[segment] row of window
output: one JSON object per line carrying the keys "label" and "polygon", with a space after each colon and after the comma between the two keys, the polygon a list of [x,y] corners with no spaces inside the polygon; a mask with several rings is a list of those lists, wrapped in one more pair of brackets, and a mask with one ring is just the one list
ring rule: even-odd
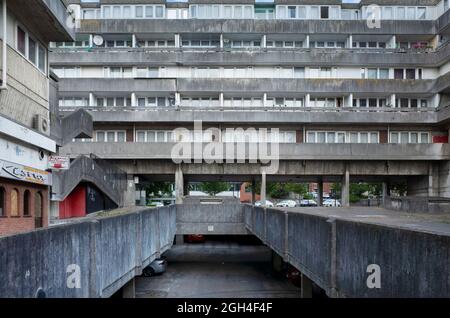
{"label": "row of window", "polygon": [[431,14],[427,15],[428,8],[423,6],[383,6],[380,11],[373,10],[369,7],[364,7],[361,14],[361,10],[343,9],[339,6],[315,5],[308,6],[302,5],[283,5],[264,7],[256,7],[252,5],[210,4],[196,4],[186,8],[166,8],[162,5],[104,5],[100,8],[86,8],[82,10],[82,19],[150,19],[154,18],[183,19],[193,18],[206,19],[316,19],[353,20],[357,19],[375,17],[385,20],[424,20],[429,19]]}
{"label": "row of window", "polygon": [[[26,190],[22,192],[16,188],[10,189],[8,192],[4,186],[0,186],[0,217],[7,217],[6,202],[8,195],[10,204],[9,209],[9,217],[18,217],[22,216],[29,217],[33,216],[37,218],[41,218],[43,210],[43,198],[42,193],[38,191],[34,193],[34,203],[32,199],[33,194],[30,190]],[[20,204],[21,200],[23,204],[22,207],[22,212],[20,209]]]}
{"label": "row of window", "polygon": [[[89,98],[79,97],[65,97],[59,99],[59,107],[86,107],[90,106],[107,107],[164,107],[175,106],[175,97],[142,97],[136,96],[136,105],[133,105],[131,97],[99,97],[95,98],[96,105],[89,105]],[[223,97],[223,107],[303,107],[305,104],[304,97],[275,97],[267,96],[265,103],[263,97]],[[182,97],[180,101],[180,106],[185,107],[221,107],[220,97]],[[391,98],[372,98],[369,97],[365,98],[353,98],[351,106],[360,108],[371,107],[392,107]],[[310,97],[308,107],[327,107],[331,108],[344,106],[344,98],[340,97]],[[401,108],[425,108],[429,107],[430,103],[429,99],[419,98],[396,98],[396,107]]]}
{"label": "row of window", "polygon": [[[375,144],[380,143],[380,137],[379,132],[375,131],[306,131],[306,143],[352,143]],[[162,143],[167,142],[213,142],[213,135],[211,131],[207,130],[200,132],[187,131],[183,133],[171,130],[138,130],[136,133],[136,142]],[[265,135],[257,130],[247,130],[231,129],[222,131],[222,138],[223,142],[266,142],[297,143],[296,131],[280,131],[277,133],[273,133],[268,129]],[[388,143],[396,144],[419,143],[430,143],[430,133],[417,131],[412,132],[404,131],[395,131],[390,133]],[[96,131],[95,138],[95,142],[126,142],[126,131],[112,131]]]}
{"label": "row of window", "polygon": [[[212,78],[316,78],[323,78],[327,79],[338,78],[357,78],[357,69],[347,69],[332,67],[281,67],[277,66],[271,67],[254,67],[250,66],[234,67],[206,67],[201,66],[182,69],[177,69],[162,67],[103,67],[103,75],[99,69],[75,67],[54,67],[53,70],[60,78],[78,78],[82,77],[93,78],[156,78],[171,77]],[[393,69],[385,68],[360,68],[360,79],[399,79],[418,80],[423,79],[423,69],[419,68],[397,68]]]}
{"label": "row of window", "polygon": [[21,26],[17,26],[16,35],[17,40],[16,45],[17,50],[20,54],[34,65],[41,71],[46,74],[47,64],[47,49],[32,36],[23,28]]}
{"label": "row of window", "polygon": [[[308,131],[306,135],[306,143],[360,143],[369,144],[373,143],[375,144],[380,143],[380,139],[379,132],[372,132],[368,131],[360,132],[352,131],[348,132],[338,131]],[[427,132],[406,132],[391,132],[388,143],[398,144],[417,143],[430,143],[430,134]]]}

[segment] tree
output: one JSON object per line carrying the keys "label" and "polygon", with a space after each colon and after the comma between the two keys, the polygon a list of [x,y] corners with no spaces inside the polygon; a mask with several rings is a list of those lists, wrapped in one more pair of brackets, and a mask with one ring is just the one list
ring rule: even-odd
{"label": "tree", "polygon": [[147,195],[150,197],[167,197],[172,196],[172,183],[168,182],[151,182],[144,185],[143,185],[142,189],[146,191]]}
{"label": "tree", "polygon": [[228,191],[230,188],[230,184],[225,182],[202,182],[199,186],[200,190],[204,192],[205,192],[211,196],[214,196],[219,193],[224,191]]}

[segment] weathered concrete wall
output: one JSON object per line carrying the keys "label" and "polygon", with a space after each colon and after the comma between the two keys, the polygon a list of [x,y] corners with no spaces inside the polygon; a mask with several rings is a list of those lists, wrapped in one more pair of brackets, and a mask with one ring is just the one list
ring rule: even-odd
{"label": "weathered concrete wall", "polygon": [[[177,234],[181,235],[192,234],[215,235],[244,235],[249,233],[245,230],[244,214],[243,209],[238,200],[230,200],[224,197],[222,204],[202,202],[202,198],[188,198],[183,201],[184,203],[190,199],[199,202],[196,204],[189,204],[177,205]],[[217,200],[222,200],[218,197]]]}
{"label": "weathered concrete wall", "polygon": [[[293,265],[327,292],[328,295],[335,297],[450,297],[450,278],[449,274],[450,236],[433,233],[429,233],[391,226],[351,221],[297,212],[285,212],[281,210],[244,207],[247,228],[281,255],[285,260]],[[367,282],[368,274],[367,267],[371,264],[380,265],[381,275],[381,288],[368,289]]]}
{"label": "weathered concrete wall", "polygon": [[[0,238],[0,297],[23,297],[28,298],[35,297],[36,291],[41,287],[47,297],[109,297],[135,276],[141,273],[142,269],[161,253],[170,248],[174,238],[176,229],[175,218],[175,206],[165,208],[141,210],[136,212],[107,217],[99,217],[13,236]],[[67,283],[70,273],[68,268],[72,263],[80,267],[80,288],[68,288]]]}

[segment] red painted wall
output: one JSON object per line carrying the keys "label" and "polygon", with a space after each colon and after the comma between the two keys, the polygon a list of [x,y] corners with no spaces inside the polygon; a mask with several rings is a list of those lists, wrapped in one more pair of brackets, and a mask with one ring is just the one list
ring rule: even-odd
{"label": "red painted wall", "polygon": [[446,135],[442,136],[433,136],[433,143],[448,143],[448,136],[444,136]]}
{"label": "red painted wall", "polygon": [[64,201],[60,202],[59,211],[60,215],[60,219],[74,218],[78,217],[82,217],[86,216],[86,185],[78,185],[72,192]]}

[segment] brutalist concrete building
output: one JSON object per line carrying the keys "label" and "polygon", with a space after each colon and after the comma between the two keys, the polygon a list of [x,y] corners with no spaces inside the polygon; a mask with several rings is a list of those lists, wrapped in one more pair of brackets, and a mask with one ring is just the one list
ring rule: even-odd
{"label": "brutalist concrete building", "polygon": [[[53,42],[49,62],[59,78],[59,107],[63,115],[82,108],[93,116],[94,133],[91,139],[75,139],[61,149],[61,154],[73,157],[94,155],[118,167],[127,174],[127,183],[120,204],[134,204],[136,183],[157,180],[175,181],[177,198],[180,203],[188,182],[211,180],[262,182],[262,200],[266,181],[318,182],[320,189],[323,182],[342,182],[342,205],[349,205],[349,183],[354,182],[383,182],[383,196],[388,199],[392,183],[407,182],[407,197],[421,197],[428,202],[434,198],[450,197],[449,133],[450,51],[450,16],[448,0],[376,0],[349,3],[338,0],[166,0],[68,0],[78,20],[75,42]],[[220,148],[240,144],[249,145],[262,140],[253,134],[241,133],[251,128],[257,132],[266,128],[279,130],[278,134],[267,134],[265,141],[279,144],[279,168],[266,174],[263,162],[250,160],[206,163],[200,159],[176,164],[171,158],[175,143],[195,141],[203,149],[212,143]],[[174,130],[180,126],[192,132],[182,138]],[[55,195],[55,200],[63,201],[70,197],[70,190],[62,195]],[[196,133],[193,128],[201,121],[203,133]],[[221,133],[215,135],[210,128]]]}

